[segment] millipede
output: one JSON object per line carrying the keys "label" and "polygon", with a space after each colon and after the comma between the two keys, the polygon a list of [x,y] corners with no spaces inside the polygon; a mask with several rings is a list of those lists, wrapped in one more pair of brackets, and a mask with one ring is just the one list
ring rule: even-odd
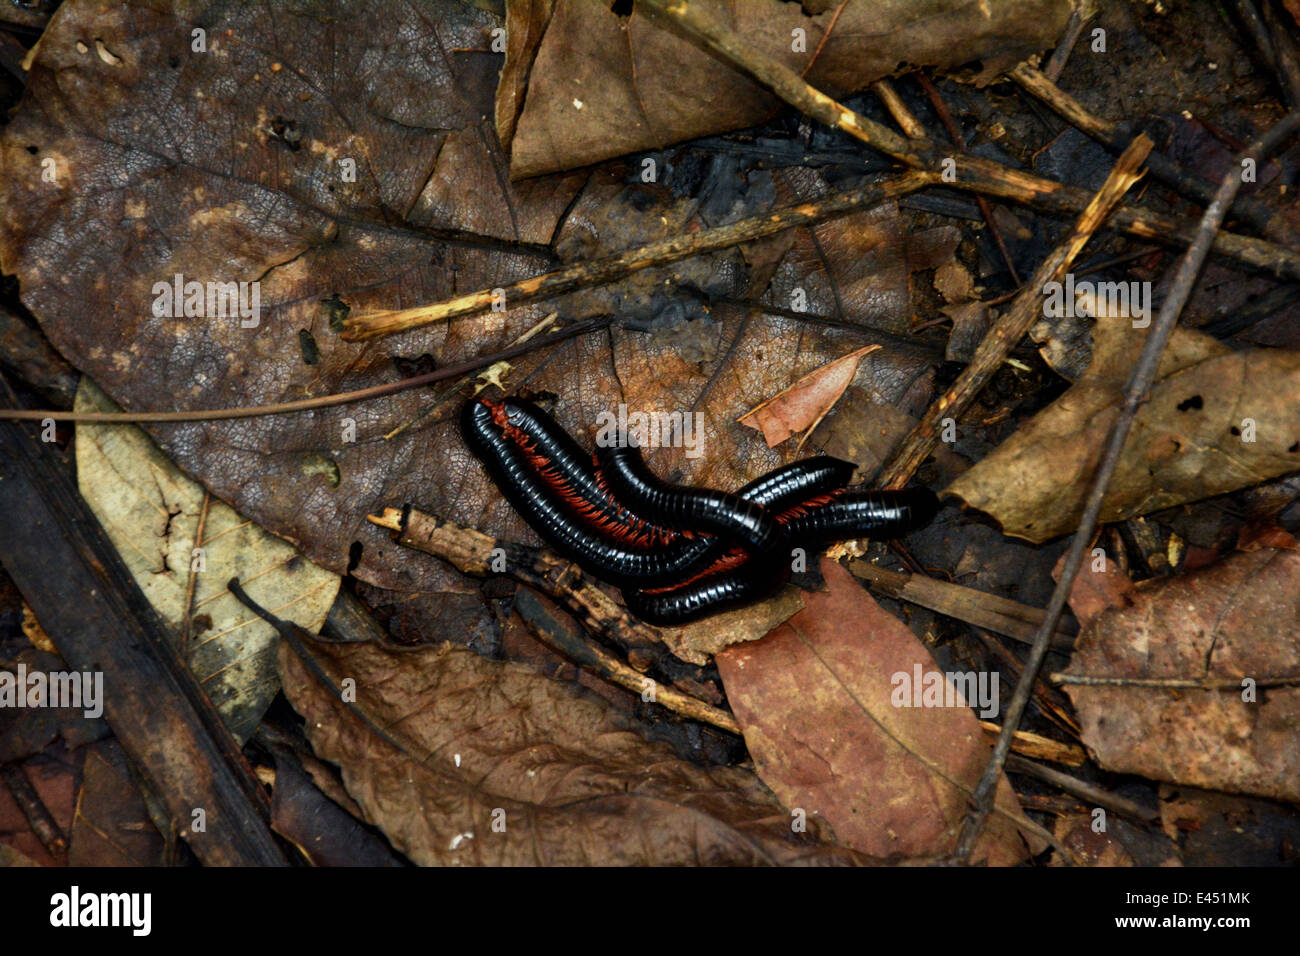
{"label": "millipede", "polygon": [[761,600],[789,580],[793,548],[817,552],[833,541],[861,537],[898,537],[930,522],[939,505],[928,488],[874,491],[846,487],[856,467],[851,462],[820,455],[777,468],[733,492],[665,483],[648,468],[638,448],[626,442],[589,454],[540,406],[518,396],[497,400],[480,397],[467,401],[460,416],[462,436],[511,505],[552,548],[597,578],[620,588],[628,611],[652,625],[679,625]]}

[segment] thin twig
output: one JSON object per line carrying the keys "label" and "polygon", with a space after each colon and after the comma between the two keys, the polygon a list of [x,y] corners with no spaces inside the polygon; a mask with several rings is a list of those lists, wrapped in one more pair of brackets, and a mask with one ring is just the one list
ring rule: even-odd
{"label": "thin twig", "polygon": [[[191,557],[182,608],[183,621],[180,648],[180,656],[182,660],[189,662],[189,643],[193,632],[192,612],[197,580],[195,565],[192,554]],[[204,488],[204,495],[192,544],[193,550],[202,548],[212,496],[210,491]]]}
{"label": "thin twig", "polygon": [[24,814],[32,831],[52,856],[59,857],[66,853],[68,846],[67,838],[37,792],[18,765],[7,765],[0,768],[0,775],[14,800]]}
{"label": "thin twig", "polygon": [[1116,676],[1097,676],[1059,672],[1049,675],[1050,682],[1060,685],[1132,687],[1155,689],[1237,691],[1242,689],[1244,681],[1249,680],[1253,686],[1263,688],[1300,685],[1300,675],[1288,675],[1253,678],[1139,678]]}
{"label": "thin twig", "polygon": [[1290,110],[1300,109],[1300,66],[1297,62],[1295,50],[1284,28],[1280,26],[1268,3],[1262,5],[1263,20],[1251,0],[1236,0],[1235,5],[1267,65],[1277,76],[1284,100]]}
{"label": "thin twig", "polygon": [[[1165,345],[1209,253],[1214,238],[1242,181],[1239,163],[1225,177],[1216,196],[1205,211],[1197,237],[1178,264],[1169,292],[1152,326],[1125,392],[1125,401],[1110,432],[1105,451],[1091,483],[1082,519],[1068,549],[1060,576],[1005,716],[1003,730],[975,794],[973,811],[965,821],[954,852],[958,861],[968,860],[987,819],[1010,747],[1014,730],[1019,726],[1055,629],[1095,531],[1111,477],[1116,470],[1126,438],[1153,381]],[[1259,160],[1300,126],[1300,111],[1287,116],[1252,146],[1244,158]]]}
{"label": "thin twig", "polygon": [[521,343],[424,374],[358,390],[275,404],[235,408],[158,412],[127,412],[115,413],[50,410],[0,409],[0,419],[38,421],[46,419],[84,423],[151,423],[225,420],[291,413],[376,399],[433,383],[456,378],[502,361],[542,349],[580,335],[607,327],[614,320],[610,315],[581,321],[536,340]]}
{"label": "thin twig", "polygon": [[725,249],[796,227],[805,226],[868,210],[886,201],[910,194],[938,181],[937,173],[909,172],[892,179],[777,210],[718,227],[688,233],[593,260],[579,262],[494,289],[484,289],[437,303],[403,310],[378,311],[349,317],[344,323],[343,339],[354,341],[367,340],[486,310],[500,302],[511,308],[541,299],[548,299],[580,289],[612,283],[643,269],[661,267],[687,258]]}
{"label": "thin twig", "polygon": [[1049,78],[1054,82],[1058,80],[1087,21],[1091,17],[1091,13],[1086,15],[1077,7],[1070,15],[1063,37],[1053,52],[1043,72]]}
{"label": "thin twig", "polygon": [[1111,793],[1056,769],[1042,766],[1022,757],[1010,755],[1005,768],[1009,772],[1023,774],[1053,785],[1074,796],[1145,824],[1157,823],[1160,815],[1135,802]]}
{"label": "thin twig", "polygon": [[892,85],[888,80],[882,79],[872,84],[872,89],[895,121],[909,138],[924,140],[929,138],[925,128],[906,105]]}

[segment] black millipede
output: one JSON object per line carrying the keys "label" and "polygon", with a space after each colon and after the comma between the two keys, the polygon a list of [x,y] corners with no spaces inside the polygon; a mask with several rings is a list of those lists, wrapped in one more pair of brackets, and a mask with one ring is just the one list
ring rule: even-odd
{"label": "black millipede", "polygon": [[511,397],[498,402],[482,399],[476,400],[491,409],[493,421],[505,437],[519,448],[557,498],[576,513],[585,523],[634,548],[648,548],[674,540],[680,536],[678,532],[644,521],[620,506],[616,498],[608,494],[596,469],[593,456],[587,452],[545,411],[527,399]]}
{"label": "black millipede", "polygon": [[482,461],[506,498],[551,547],[596,577],[622,588],[626,606],[636,616],[656,625],[681,624],[759,600],[789,579],[792,548],[818,551],[832,541],[858,537],[895,537],[928,523],[939,505],[929,490],[871,491],[844,488],[854,464],[822,455],[778,468],[733,493],[667,484],[651,473],[635,447],[601,449],[593,460],[542,409],[523,399],[503,400],[471,399],[461,412],[461,428],[466,443]]}
{"label": "black millipede", "polygon": [[681,571],[662,551],[626,546],[581,523],[564,504],[551,484],[530,465],[515,442],[508,439],[495,421],[492,407],[478,401],[471,401],[464,407],[461,417],[462,434],[468,446],[484,464],[495,483],[511,504],[554,549],[592,574],[613,584],[647,586],[645,582],[666,583],[680,579]]}
{"label": "black millipede", "polygon": [[[500,490],[540,536],[556,550],[592,574],[614,585],[649,588],[683,582],[727,549],[727,541],[707,535],[680,539],[653,550],[629,544],[623,536],[607,534],[608,523],[592,517],[605,511],[598,502],[576,501],[575,488],[593,497],[604,494],[581,454],[568,454],[536,425],[540,421],[548,431],[560,429],[535,405],[528,416],[511,416],[511,424],[523,432],[513,435],[503,421],[502,406],[477,399],[466,404],[460,421],[465,442],[483,462]],[[809,495],[829,490],[853,472],[854,464],[824,456],[775,470],[742,489],[742,494],[778,508],[792,507]],[[641,526],[656,524],[631,518]],[[629,514],[624,508],[614,513]]]}

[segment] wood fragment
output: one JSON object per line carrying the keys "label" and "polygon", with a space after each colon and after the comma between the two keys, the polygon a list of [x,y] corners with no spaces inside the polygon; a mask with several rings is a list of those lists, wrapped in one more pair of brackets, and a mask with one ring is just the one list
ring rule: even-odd
{"label": "wood fragment", "polygon": [[[1038,608],[985,592],[915,574],[905,574],[881,568],[862,558],[850,562],[849,568],[852,573],[867,582],[875,590],[890,597],[909,602],[966,623],[982,627],[1026,644],[1031,643],[1034,631],[1041,623],[1045,612]],[[1053,635],[1052,646],[1065,651],[1074,646],[1075,635],[1062,628]]]}
{"label": "wood fragment", "polygon": [[872,84],[872,89],[880,99],[895,121],[909,138],[926,140],[928,136],[926,129],[908,108],[889,81],[882,79]]}
{"label": "wood fragment", "polygon": [[[1062,743],[1031,732],[1017,730],[1013,737],[1012,752],[1028,757],[1073,766],[1081,766],[1088,760],[1085,751],[1079,746]],[[988,736],[995,740],[1000,734],[1002,729],[998,724],[982,720],[978,722]]]}

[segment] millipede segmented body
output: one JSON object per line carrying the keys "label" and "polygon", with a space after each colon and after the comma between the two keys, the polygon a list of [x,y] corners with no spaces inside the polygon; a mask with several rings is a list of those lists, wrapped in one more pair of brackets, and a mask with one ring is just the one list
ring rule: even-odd
{"label": "millipede segmented body", "polygon": [[622,594],[628,610],[643,621],[658,626],[676,626],[750,604],[771,594],[789,578],[789,566],[776,562],[761,573],[743,568],[708,576],[688,585],[663,593],[624,590]]}
{"label": "millipede segmented body", "polygon": [[687,563],[679,554],[624,544],[579,521],[554,485],[533,467],[514,441],[507,438],[495,419],[492,408],[480,401],[465,405],[461,419],[462,432],[467,445],[483,462],[494,481],[512,505],[554,549],[593,575],[616,585],[652,586],[679,580]]}
{"label": "millipede segmented body", "polygon": [[790,538],[819,548],[835,541],[861,537],[895,538],[926,525],[932,520],[938,509],[938,498],[928,489],[918,488],[893,491],[846,490],[831,493],[779,516],[778,520]]}
{"label": "millipede segmented body", "polygon": [[611,492],[637,513],[654,515],[658,521],[676,530],[700,529],[734,539],[756,556],[767,556],[775,550],[782,537],[781,529],[766,507],[741,496],[711,489],[672,485],[661,480],[649,469],[637,447],[625,445],[605,448],[598,451],[598,460]]}
{"label": "millipede segmented body", "polygon": [[512,397],[500,402],[482,401],[491,410],[494,423],[502,430],[502,434],[524,454],[554,494],[590,525],[631,546],[648,548],[677,539],[680,533],[643,520],[620,505],[616,498],[609,494],[596,468],[593,455],[587,452],[544,411],[531,401]]}
{"label": "millipede segmented body", "polygon": [[761,599],[790,578],[791,552],[796,548],[818,551],[831,541],[859,537],[895,537],[928,523],[939,505],[929,490],[869,491],[844,488],[854,471],[854,464],[822,455],[778,468],[732,493],[668,484],[652,473],[635,447],[604,448],[591,457],[543,409],[524,399],[490,400],[478,397],[467,402],[460,417],[463,437],[511,504],[552,548],[601,580],[621,587],[628,610],[648,623],[678,625]]}

